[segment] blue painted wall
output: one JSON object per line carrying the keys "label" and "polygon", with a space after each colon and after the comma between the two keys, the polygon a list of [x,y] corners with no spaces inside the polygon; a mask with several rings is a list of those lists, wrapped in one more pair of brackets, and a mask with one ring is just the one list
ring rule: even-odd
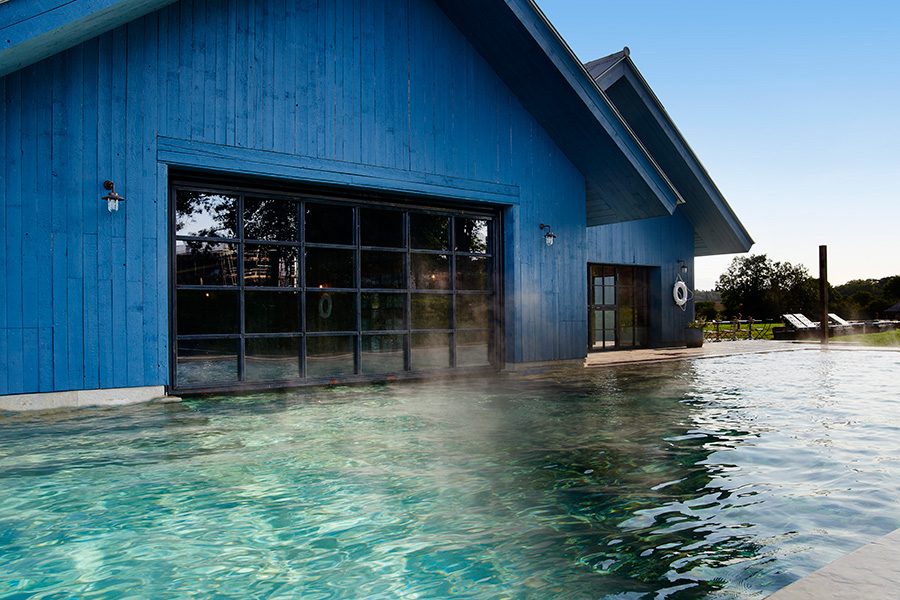
{"label": "blue painted wall", "polygon": [[[684,343],[683,330],[687,323],[693,319],[694,309],[693,298],[688,302],[683,311],[675,302],[671,291],[679,275],[686,283],[689,289],[693,290],[694,230],[679,209],[672,216],[587,228],[588,262],[618,264],[651,267],[651,344],[655,346],[675,345]],[[686,275],[681,274],[679,259],[687,262],[689,269]]]}
{"label": "blue painted wall", "polygon": [[[0,79],[0,194],[0,357],[0,394],[164,384],[168,377],[167,171],[170,165],[213,167],[225,171],[494,202],[504,206],[507,358],[513,362],[581,357],[587,345],[584,178],[431,0],[296,2],[277,0],[185,0]],[[100,199],[107,178],[127,200],[120,212],[110,214]],[[559,237],[554,247],[544,245],[538,225],[548,222]]]}

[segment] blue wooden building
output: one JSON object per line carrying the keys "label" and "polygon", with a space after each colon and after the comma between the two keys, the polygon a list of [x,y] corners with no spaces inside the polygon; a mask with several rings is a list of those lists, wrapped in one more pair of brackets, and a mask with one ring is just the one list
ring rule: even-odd
{"label": "blue wooden building", "polygon": [[544,361],[581,361],[590,350],[679,344],[694,307],[679,282],[692,287],[693,256],[747,251],[752,241],[633,64],[627,50],[582,66],[531,0],[16,0],[0,4],[0,396],[27,406],[32,394],[67,394],[86,402],[194,391],[281,386],[509,369]]}

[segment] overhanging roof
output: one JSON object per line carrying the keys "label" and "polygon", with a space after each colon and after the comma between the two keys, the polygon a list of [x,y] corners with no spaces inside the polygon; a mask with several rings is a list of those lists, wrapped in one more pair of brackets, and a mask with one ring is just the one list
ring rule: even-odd
{"label": "overhanging roof", "polygon": [[584,68],[532,0],[436,0],[437,3],[535,118],[586,177],[587,225],[599,225],[638,219],[671,215],[680,199],[676,190],[617,113],[613,105],[593,83]]}
{"label": "overhanging roof", "polygon": [[[631,130],[601,89],[594,85],[584,68],[537,7],[532,0],[435,0],[442,9],[585,176],[587,224],[595,225],[668,215],[672,213],[681,199],[677,190]],[[176,0],[13,0],[0,5],[0,76],[13,72],[159,9]]]}
{"label": "overhanging roof", "polygon": [[622,52],[588,63],[585,67],[598,86],[603,90],[647,150],[685,200],[678,208],[693,226],[695,233],[695,252],[698,256],[745,252],[752,246],[753,241],[671,119],[630,58],[630,53],[626,47]]}
{"label": "overhanging roof", "polygon": [[42,60],[166,6],[176,0],[11,0],[0,4],[0,77]]}

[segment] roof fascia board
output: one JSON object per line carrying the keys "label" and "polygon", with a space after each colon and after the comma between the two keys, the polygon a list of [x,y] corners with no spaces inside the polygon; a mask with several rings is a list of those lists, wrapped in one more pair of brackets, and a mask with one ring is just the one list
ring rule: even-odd
{"label": "roof fascia board", "polygon": [[754,243],[751,237],[727,202],[715,183],[665,109],[658,97],[644,78],[630,57],[628,55],[613,68],[608,69],[595,79],[599,87],[605,90],[624,77],[640,97],[679,153],[708,196],[708,201],[730,228],[736,245],[718,250],[712,248],[708,254],[747,252]]}
{"label": "roof fascia board", "polygon": [[584,103],[596,117],[599,122],[650,186],[656,191],[658,197],[671,214],[683,200],[662,169],[657,164],[610,100],[595,82],[572,50],[533,0],[504,0],[542,48]]}
{"label": "roof fascia board", "polygon": [[0,77],[35,63],[168,5],[177,0],[39,0],[27,1],[21,0],[0,4],[0,61]]}

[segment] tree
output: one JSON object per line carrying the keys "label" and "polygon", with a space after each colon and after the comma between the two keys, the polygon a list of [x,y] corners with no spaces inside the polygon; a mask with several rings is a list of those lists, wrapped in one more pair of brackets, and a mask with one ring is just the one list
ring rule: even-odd
{"label": "tree", "polygon": [[773,261],[764,255],[739,256],[734,259],[726,272],[722,274],[716,284],[716,291],[721,292],[723,305],[728,316],[735,316],[739,313],[744,318],[752,317],[758,319],[776,319],[786,312],[814,312],[817,304],[817,289],[816,280],[810,277],[805,266]]}
{"label": "tree", "polygon": [[716,320],[718,317],[718,311],[716,307],[716,303],[713,301],[697,301],[695,304],[695,316],[699,319],[710,321]]}

